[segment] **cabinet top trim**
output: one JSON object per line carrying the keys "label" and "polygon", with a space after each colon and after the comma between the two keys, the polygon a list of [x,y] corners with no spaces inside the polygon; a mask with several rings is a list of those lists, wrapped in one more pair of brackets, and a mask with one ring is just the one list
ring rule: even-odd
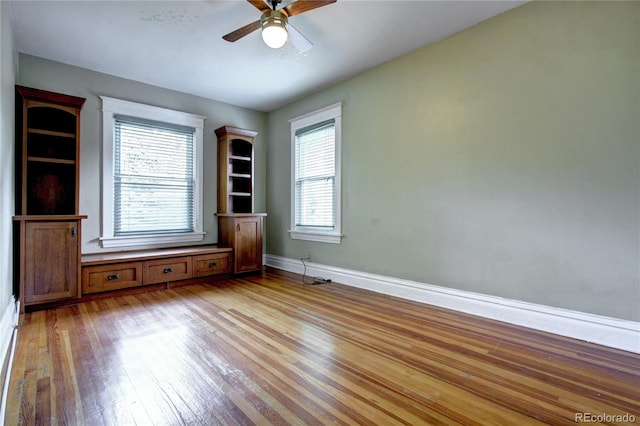
{"label": "cabinet top trim", "polygon": [[16,91],[25,99],[35,100],[47,102],[51,102],[76,108],[81,108],[86,99],[84,98],[37,89],[16,85]]}
{"label": "cabinet top trim", "polygon": [[89,217],[86,215],[17,215],[12,217],[14,221],[60,221],[79,220],[86,219]]}
{"label": "cabinet top trim", "polygon": [[267,216],[267,213],[229,213],[219,212],[214,214],[215,216],[224,217],[244,217]]}
{"label": "cabinet top trim", "polygon": [[215,130],[216,135],[219,137],[226,135],[236,135],[254,138],[259,132],[247,129],[238,128],[231,126],[223,126]]}

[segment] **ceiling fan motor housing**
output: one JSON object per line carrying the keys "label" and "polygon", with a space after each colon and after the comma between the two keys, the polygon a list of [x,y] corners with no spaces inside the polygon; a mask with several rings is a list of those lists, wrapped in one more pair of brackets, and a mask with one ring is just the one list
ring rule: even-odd
{"label": "ceiling fan motor housing", "polygon": [[286,15],[279,11],[271,10],[264,13],[261,17],[261,26],[264,31],[266,26],[270,26],[274,25],[279,26],[286,28],[287,22],[288,24],[288,19]]}

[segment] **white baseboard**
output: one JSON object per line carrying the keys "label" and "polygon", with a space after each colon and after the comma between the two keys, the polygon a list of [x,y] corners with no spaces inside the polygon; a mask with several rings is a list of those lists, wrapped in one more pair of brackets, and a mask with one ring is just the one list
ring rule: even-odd
{"label": "white baseboard", "polygon": [[6,307],[5,305],[1,311],[2,315],[0,318],[0,365],[4,360],[6,355],[7,355],[13,334],[14,329],[17,324],[19,316],[18,303],[11,299]]}
{"label": "white baseboard", "polygon": [[[314,263],[306,262],[308,276],[318,276],[347,285],[450,309],[581,340],[640,354],[640,322],[619,319],[492,296],[448,288],[406,280]],[[302,261],[268,254],[264,257],[267,266],[299,274],[303,273]]]}
{"label": "white baseboard", "polygon": [[6,404],[13,361],[13,357],[17,335],[17,327],[19,319],[19,301],[10,300],[7,306],[4,307],[0,321],[0,370],[6,358],[8,358],[6,373],[0,401],[0,419],[5,419]]}

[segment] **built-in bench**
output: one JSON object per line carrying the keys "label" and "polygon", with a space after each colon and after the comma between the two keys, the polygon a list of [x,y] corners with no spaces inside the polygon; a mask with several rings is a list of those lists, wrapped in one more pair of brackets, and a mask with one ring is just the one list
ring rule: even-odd
{"label": "built-in bench", "polygon": [[81,279],[81,296],[105,292],[159,284],[169,285],[171,283],[197,278],[231,273],[233,268],[233,249],[214,246],[197,246],[143,250],[88,254],[82,254],[81,259],[82,274]]}

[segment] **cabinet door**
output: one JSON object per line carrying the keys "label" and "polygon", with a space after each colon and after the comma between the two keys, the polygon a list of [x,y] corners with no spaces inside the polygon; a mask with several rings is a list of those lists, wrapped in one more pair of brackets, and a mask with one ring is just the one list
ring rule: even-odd
{"label": "cabinet door", "polygon": [[252,271],[261,269],[262,265],[262,217],[257,216],[236,218],[236,238],[234,250],[235,252],[235,273]]}
{"label": "cabinet door", "polygon": [[78,241],[79,221],[64,221],[62,222],[26,222],[26,235],[23,255],[25,263],[24,290],[24,298],[25,304],[44,302],[74,297],[78,294]]}

